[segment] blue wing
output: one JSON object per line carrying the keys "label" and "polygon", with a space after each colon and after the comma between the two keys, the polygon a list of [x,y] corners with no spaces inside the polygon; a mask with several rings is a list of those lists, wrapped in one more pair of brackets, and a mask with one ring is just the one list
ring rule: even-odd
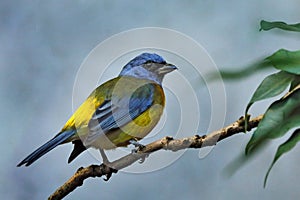
{"label": "blue wing", "polygon": [[98,138],[100,134],[104,134],[111,130],[116,129],[123,126],[131,121],[147,110],[153,103],[153,99],[154,91],[155,87],[151,84],[146,84],[139,88],[134,92],[133,92],[131,96],[120,97],[114,96],[110,99],[105,100],[96,110],[91,119],[88,125],[90,132],[84,143],[88,145]]}

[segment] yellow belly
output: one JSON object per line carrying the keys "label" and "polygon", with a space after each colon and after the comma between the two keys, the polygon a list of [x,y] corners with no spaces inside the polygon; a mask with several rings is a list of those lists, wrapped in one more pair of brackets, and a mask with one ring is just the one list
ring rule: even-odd
{"label": "yellow belly", "polygon": [[138,140],[142,139],[143,138],[148,134],[149,134],[159,121],[163,111],[163,106],[158,104],[151,106],[147,111],[146,111],[129,123],[119,129],[112,130],[105,134],[101,134],[97,140],[90,145],[95,148],[109,149],[113,149],[117,147],[127,146],[129,144],[129,140],[133,139]]}

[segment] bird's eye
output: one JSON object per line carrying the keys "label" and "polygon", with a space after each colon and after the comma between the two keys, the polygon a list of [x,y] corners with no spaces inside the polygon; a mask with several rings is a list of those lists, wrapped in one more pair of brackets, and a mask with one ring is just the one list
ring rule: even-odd
{"label": "bird's eye", "polygon": [[150,66],[154,63],[152,61],[148,61],[144,63],[146,64],[144,65]]}
{"label": "bird's eye", "polygon": [[149,64],[153,63],[153,62],[149,60],[150,61],[146,61],[145,64]]}

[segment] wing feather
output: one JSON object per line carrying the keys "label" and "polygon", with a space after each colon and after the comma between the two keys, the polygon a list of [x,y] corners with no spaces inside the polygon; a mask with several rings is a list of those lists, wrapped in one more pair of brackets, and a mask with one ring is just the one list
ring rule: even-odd
{"label": "wing feather", "polygon": [[131,96],[122,96],[124,97],[113,96],[109,99],[106,100],[97,108],[88,124],[89,129],[90,131],[84,143],[87,145],[92,143],[102,134],[104,134],[111,130],[116,129],[125,125],[130,122],[151,107],[153,103],[154,90],[155,88],[153,84],[145,84],[137,89],[137,90],[133,92]]}

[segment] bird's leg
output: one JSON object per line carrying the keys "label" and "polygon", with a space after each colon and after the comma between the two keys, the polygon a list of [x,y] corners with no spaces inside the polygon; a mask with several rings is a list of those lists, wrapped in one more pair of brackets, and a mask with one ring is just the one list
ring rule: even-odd
{"label": "bird's leg", "polygon": [[110,163],[103,149],[99,149],[101,155],[103,160],[103,165],[104,165],[110,168],[111,172],[110,170],[110,173],[106,174],[106,178],[104,178],[104,181],[108,181],[109,180],[113,173],[117,173],[118,170],[114,169],[114,166],[113,168],[111,161]]}
{"label": "bird's leg", "polygon": [[103,159],[103,163],[108,166],[110,167],[111,163],[111,161],[110,163],[103,149],[99,149],[102,159]]}
{"label": "bird's leg", "polygon": [[[132,153],[137,153],[137,151],[140,151],[144,149],[145,147],[144,145],[140,144],[136,138],[129,140],[129,143],[135,146],[135,149],[132,150]],[[144,154],[139,161],[139,163],[143,163],[148,156],[148,154]]]}

